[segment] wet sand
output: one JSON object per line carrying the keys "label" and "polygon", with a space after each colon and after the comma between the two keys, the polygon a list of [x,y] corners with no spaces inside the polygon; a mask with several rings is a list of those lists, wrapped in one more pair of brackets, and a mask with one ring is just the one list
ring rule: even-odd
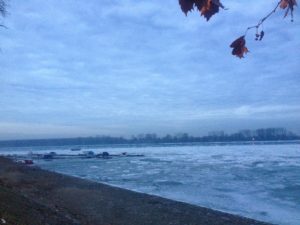
{"label": "wet sand", "polygon": [[94,225],[245,225],[268,224],[262,222],[202,207],[200,207],[155,196],[135,192],[102,184],[43,170],[39,168],[16,163],[2,157],[0,157],[0,225],[2,218],[8,225],[67,225],[71,224]]}

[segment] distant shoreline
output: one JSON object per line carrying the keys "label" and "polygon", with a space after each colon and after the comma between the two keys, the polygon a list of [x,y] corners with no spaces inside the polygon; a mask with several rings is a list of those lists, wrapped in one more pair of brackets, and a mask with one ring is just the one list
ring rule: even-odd
{"label": "distant shoreline", "polygon": [[137,148],[142,147],[161,147],[184,146],[214,146],[237,145],[266,145],[279,144],[277,145],[284,144],[300,144],[300,139],[293,140],[271,140],[249,141],[221,141],[223,142],[217,141],[195,142],[177,142],[155,143],[125,143],[121,144],[115,143],[116,144],[111,143],[105,144],[65,144],[57,145],[53,144],[53,145],[49,144],[43,145],[33,145],[35,144],[29,145],[30,144],[18,145],[14,144],[16,141],[5,141],[6,144],[3,145],[3,141],[0,141],[0,149],[11,148],[22,148],[37,147],[35,148],[42,147],[66,147],[70,148],[77,147],[81,148],[88,147],[110,148],[135,147]]}
{"label": "distant shoreline", "polygon": [[254,220],[206,208],[166,199],[159,197],[135,192],[103,184],[51,172],[34,167],[30,167],[20,164],[15,163],[7,158],[0,157],[0,219],[4,219],[7,224],[32,225],[30,224],[43,225],[46,223],[54,225],[77,225],[81,224],[108,225],[165,225],[169,224],[176,225],[205,225],[209,224],[220,225],[250,225],[269,224]]}
{"label": "distant shoreline", "polygon": [[129,138],[121,137],[115,137],[107,135],[90,137],[57,138],[39,139],[13,140],[4,140],[0,141],[0,147],[24,147],[47,146],[93,146],[97,145],[108,146],[137,146],[162,145],[160,146],[167,145],[212,145],[216,144],[221,145],[228,144],[256,144],[272,142],[273,143],[300,141],[300,136],[283,128],[261,128],[256,130],[244,129],[232,134],[228,134],[223,131],[214,131],[205,136],[192,136],[187,133],[178,133],[174,135],[168,134],[164,136],[158,136],[157,134],[153,133],[140,134],[135,136],[134,135]]}

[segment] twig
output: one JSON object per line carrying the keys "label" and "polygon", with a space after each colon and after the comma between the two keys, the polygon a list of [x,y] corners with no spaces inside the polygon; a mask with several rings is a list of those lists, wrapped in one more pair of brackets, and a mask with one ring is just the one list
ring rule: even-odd
{"label": "twig", "polygon": [[279,1],[275,8],[266,16],[259,21],[257,25],[251,26],[247,28],[245,32],[245,36],[246,36],[248,31],[251,29],[257,28],[256,29],[258,33],[258,31],[259,27],[263,24],[265,20],[266,20],[273,14],[274,14],[280,5],[281,1]]}

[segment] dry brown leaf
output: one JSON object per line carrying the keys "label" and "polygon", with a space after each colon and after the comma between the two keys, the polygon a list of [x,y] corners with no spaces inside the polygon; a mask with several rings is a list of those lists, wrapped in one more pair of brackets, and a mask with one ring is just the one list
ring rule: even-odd
{"label": "dry brown leaf", "polygon": [[187,13],[191,11],[196,5],[196,7],[199,11],[206,19],[207,21],[215,14],[219,12],[219,7],[224,8],[224,7],[220,1],[221,0],[179,0],[179,3],[183,12],[187,15]]}
{"label": "dry brown leaf", "polygon": [[281,0],[280,3],[280,8],[282,9],[286,9],[286,11],[284,17],[287,17],[290,12],[292,18],[293,20],[293,14],[294,8],[297,4],[297,1],[295,0]]}
{"label": "dry brown leaf", "polygon": [[240,37],[233,42],[232,43],[230,46],[232,49],[233,47],[232,54],[238,56],[236,57],[242,58],[245,56],[243,55],[249,52],[249,51],[247,47],[244,45],[246,45],[245,36],[242,36]]}
{"label": "dry brown leaf", "polygon": [[222,4],[218,1],[220,0],[195,0],[195,4],[198,9],[202,15],[206,18],[207,21],[215,14],[219,12],[219,6],[220,8]]}
{"label": "dry brown leaf", "polygon": [[194,7],[194,0],[179,0],[179,3],[183,12],[187,15],[187,13],[193,9]]}

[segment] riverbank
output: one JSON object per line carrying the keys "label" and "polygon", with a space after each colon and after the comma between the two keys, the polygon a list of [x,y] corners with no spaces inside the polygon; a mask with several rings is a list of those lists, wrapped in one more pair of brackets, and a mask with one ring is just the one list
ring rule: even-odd
{"label": "riverbank", "polygon": [[0,157],[0,225],[2,218],[6,224],[23,225],[44,225],[48,224],[61,225],[77,224],[90,225],[203,225],[221,225],[268,224],[253,220],[217,211],[209,209],[145,194],[138,193],[106,185],[59,174],[15,163],[8,159]]}

